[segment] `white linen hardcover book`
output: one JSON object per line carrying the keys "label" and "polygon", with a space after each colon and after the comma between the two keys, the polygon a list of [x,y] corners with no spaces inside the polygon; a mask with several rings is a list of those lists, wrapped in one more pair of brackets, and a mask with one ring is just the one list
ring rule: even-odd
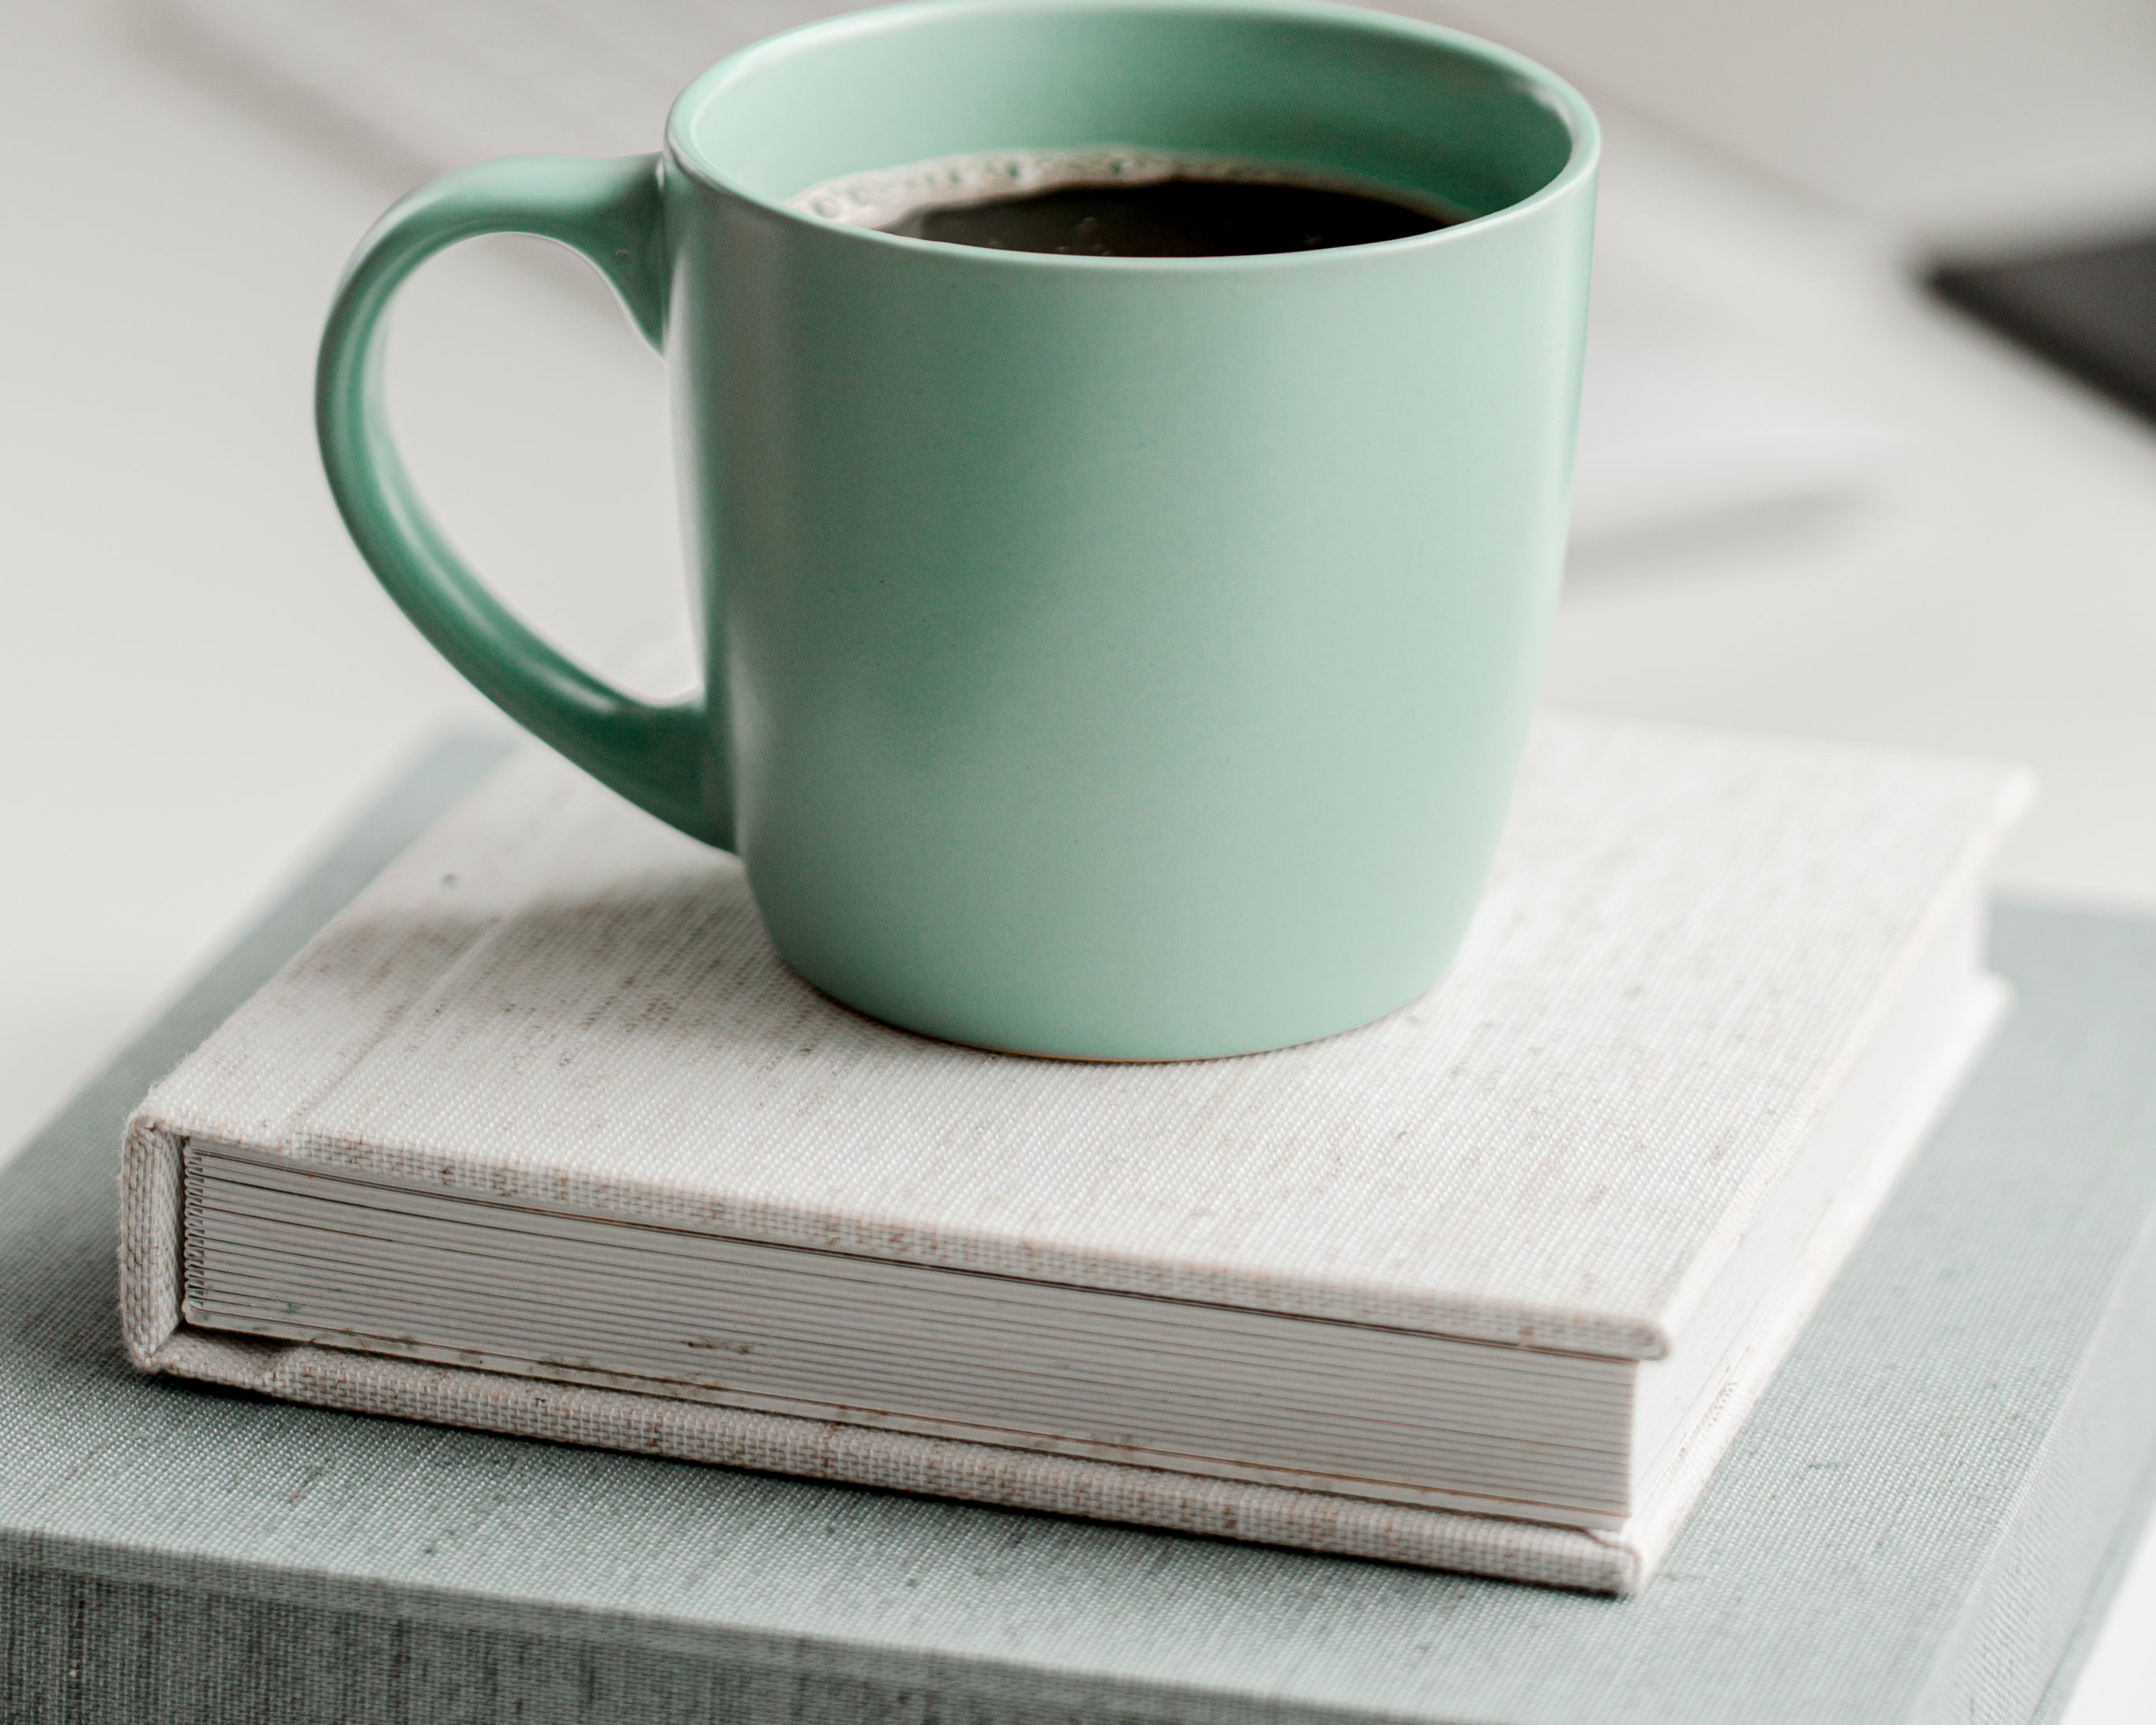
{"label": "white linen hardcover book", "polygon": [[1213,1062],[1124,1066],[1034,1060],[937,1044],[860,1019],[793,978],[764,940],[739,864],[661,827],[545,754],[514,760],[408,851],[147,1098],[129,1127],[123,1182],[122,1315],[139,1365],[326,1404],[1619,1593],[1643,1586],[1799,1329],[1979,1048],[2003,1000],[1982,964],[1985,865],[2026,795],[2020,774],[1979,764],[1556,717],[1539,726],[1491,888],[1453,972],[1423,999],[1366,1029],[1288,1051]]}

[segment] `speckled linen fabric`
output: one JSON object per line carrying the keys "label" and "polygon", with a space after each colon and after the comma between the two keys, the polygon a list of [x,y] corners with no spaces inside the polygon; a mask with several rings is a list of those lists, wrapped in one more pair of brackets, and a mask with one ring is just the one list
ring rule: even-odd
{"label": "speckled linen fabric", "polygon": [[1426,999],[1367,1029],[1263,1057],[1147,1067],[1039,1061],[943,1045],[860,1019],[793,978],[762,937],[739,864],[660,826],[550,756],[527,752],[418,842],[146,1099],[127,1130],[121,1284],[129,1346],[144,1368],[333,1406],[1613,1593],[1644,1584],[1787,1343],[1750,1360],[1689,1448],[1675,1484],[1617,1531],[1584,1531],[660,1398],[187,1329],[178,1311],[178,1146],[196,1135],[322,1167],[574,1213],[1101,1288],[1627,1358],[1659,1357],[1751,1225],[1931,927],[1960,907],[2025,793],[2018,774],[1984,765],[1554,718],[1539,727],[1492,886],[1454,973]]}
{"label": "speckled linen fabric", "polygon": [[10,1720],[367,1725],[515,1721],[520,1725],[1093,1725],[1109,1721],[1451,1725],[2014,1725],[2054,1718],[2139,1522],[2156,1429],[2156,924],[2023,906],[2001,914],[1996,955],[2020,1001],[1999,1040],[1822,1308],[1721,1471],[1654,1590],[1624,1602],[1296,1552],[259,1400],[131,1368],[112,1316],[113,1145],[136,1099],[264,980],[417,829],[470,763],[450,760],[409,785],[0,1174],[0,1706]]}
{"label": "speckled linen fabric", "polygon": [[[1755,1219],[1929,927],[1961,907],[2026,793],[2020,774],[1985,765],[1562,718],[1538,728],[1491,884],[1452,973],[1424,999],[1366,1029],[1261,1057],[1120,1067],[997,1055],[895,1032],[839,1009],[789,973],[764,938],[739,863],[652,822],[550,755],[527,754],[425,839],[147,1099],[136,1131],[218,1138],[328,1168],[586,1214],[1066,1284],[1616,1357],[1657,1358]],[[146,1276],[131,1319],[145,1348],[167,1327],[170,1278]]]}

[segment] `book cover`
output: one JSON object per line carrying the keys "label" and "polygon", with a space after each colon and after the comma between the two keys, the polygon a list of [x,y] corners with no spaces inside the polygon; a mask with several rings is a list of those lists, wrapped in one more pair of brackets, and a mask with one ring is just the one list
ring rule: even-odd
{"label": "book cover", "polygon": [[[665,830],[544,757],[513,765],[393,866],[147,1100],[129,1131],[125,1312],[138,1363],[299,1399],[1622,1593],[1641,1584],[1993,1015],[1978,964],[1983,869],[2025,793],[2018,775],[1983,765],[1559,718],[1538,733],[1491,889],[1460,963],[1430,997],[1377,1025],[1302,1049],[1232,1061],[1121,1068],[1029,1060],[927,1042],[854,1017],[793,979],[764,943],[737,864]],[[1502,1368],[1585,1361],[1626,1420],[1623,1479],[1600,1492],[1484,1486],[1474,1457],[1435,1482],[1328,1479],[1323,1466],[1251,1467],[1159,1437],[1072,1446],[1064,1430],[770,1394],[728,1371],[597,1371],[413,1340],[407,1325],[247,1329],[244,1316],[186,1322],[186,1147],[202,1145],[398,1191],[958,1275],[1439,1340]]]}

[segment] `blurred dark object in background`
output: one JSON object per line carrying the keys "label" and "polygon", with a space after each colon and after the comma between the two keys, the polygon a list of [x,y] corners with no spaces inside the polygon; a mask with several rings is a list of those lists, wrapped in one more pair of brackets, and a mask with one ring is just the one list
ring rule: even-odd
{"label": "blurred dark object in background", "polygon": [[2082,245],[1994,263],[1938,266],[1928,280],[1938,296],[2040,355],[2129,409],[2156,422],[2156,234]]}

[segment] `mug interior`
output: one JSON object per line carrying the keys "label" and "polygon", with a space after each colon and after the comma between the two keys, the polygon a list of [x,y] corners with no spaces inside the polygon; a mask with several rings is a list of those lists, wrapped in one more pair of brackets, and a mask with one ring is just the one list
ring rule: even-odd
{"label": "mug interior", "polygon": [[1395,187],[1478,218],[1521,203],[1550,187],[1591,151],[1592,121],[1576,95],[1531,63],[1472,39],[1392,16],[1312,4],[1159,3],[1159,0],[933,0],[841,17],[759,44],[709,70],[687,89],[675,108],[670,134],[676,155],[693,171],[773,206],[824,180],[939,157],[1008,150],[1118,146],[1252,161]]}

